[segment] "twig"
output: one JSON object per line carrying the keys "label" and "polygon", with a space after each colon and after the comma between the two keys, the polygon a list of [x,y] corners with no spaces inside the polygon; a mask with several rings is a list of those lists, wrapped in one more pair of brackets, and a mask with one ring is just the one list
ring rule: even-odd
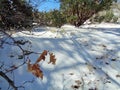
{"label": "twig", "polygon": [[27,83],[33,83],[35,81],[34,78],[30,81],[26,81],[22,84],[25,85]]}
{"label": "twig", "polygon": [[14,90],[18,90],[18,89],[14,84],[14,83],[4,72],[0,71],[0,76],[1,76],[12,86]]}
{"label": "twig", "polygon": [[[17,41],[12,37],[10,36],[12,35],[10,35],[3,30],[1,30],[4,34],[10,38],[15,42]],[[16,42],[16,44],[22,51],[23,52],[24,52],[23,48],[18,44]]]}
{"label": "twig", "polygon": [[23,63],[19,65],[6,70],[5,74],[6,73],[7,73],[17,69],[27,63],[25,62],[27,61],[23,62]]}
{"label": "twig", "polygon": [[[0,30],[0,31],[10,38],[11,38],[13,42],[14,42],[14,44],[10,43],[4,41],[5,44],[14,45],[19,47],[23,54],[24,57],[26,54],[26,50],[25,50],[21,47],[19,43],[15,43],[16,42],[17,42],[14,38],[3,30]],[[28,51],[29,53],[40,54],[42,53],[32,51]]]}
{"label": "twig", "polygon": [[81,79],[83,84],[82,85],[82,90],[84,90],[84,83],[85,85],[84,80],[82,76]]}

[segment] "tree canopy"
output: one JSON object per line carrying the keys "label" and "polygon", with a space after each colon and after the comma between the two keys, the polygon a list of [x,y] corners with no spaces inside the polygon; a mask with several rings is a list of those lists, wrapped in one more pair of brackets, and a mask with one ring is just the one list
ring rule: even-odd
{"label": "tree canopy", "polygon": [[67,21],[68,22],[77,26],[80,26],[82,24],[93,15],[98,12],[105,9],[109,9],[113,2],[117,0],[59,0],[61,4],[60,6],[60,10],[62,11],[64,16],[66,17]]}
{"label": "tree canopy", "polygon": [[[40,23],[44,22],[44,24],[55,26],[57,26],[59,27],[64,24],[67,23],[74,24],[72,25],[78,26],[82,25],[85,21],[100,11],[107,9],[109,9],[113,2],[116,2],[116,0],[56,0],[54,1],[60,2],[60,9],[58,10],[54,10],[47,12],[43,13],[36,10],[35,8],[36,4],[38,4],[37,6],[43,2],[47,1],[45,0],[29,0],[29,2],[26,0],[0,0],[0,26],[3,28],[11,29],[9,28],[14,27],[24,27],[31,26],[33,19],[34,19]],[[31,1],[34,4],[33,2],[36,2],[34,6],[31,5]],[[37,3],[38,2],[40,3]]]}
{"label": "tree canopy", "polygon": [[26,26],[30,25],[28,23],[32,17],[32,6],[27,2],[25,1],[27,0],[0,0],[0,18],[1,16],[0,22],[0,26],[3,28],[7,28],[7,29],[9,28],[10,30],[10,27]]}

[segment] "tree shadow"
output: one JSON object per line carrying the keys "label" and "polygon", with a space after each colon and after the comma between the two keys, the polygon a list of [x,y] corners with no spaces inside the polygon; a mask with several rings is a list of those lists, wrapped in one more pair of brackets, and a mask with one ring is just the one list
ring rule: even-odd
{"label": "tree shadow", "polygon": [[[57,61],[55,66],[53,66],[50,64],[44,63],[40,63],[41,68],[43,71],[44,76],[43,80],[39,79],[38,79],[32,75],[31,73],[27,73],[27,66],[25,65],[22,67],[17,70],[19,71],[15,71],[16,75],[15,80],[17,84],[23,83],[25,81],[33,79],[33,76],[35,79],[36,80],[32,83],[25,84],[26,90],[39,90],[37,89],[44,90],[64,90],[64,87],[60,84],[65,82],[64,81],[62,75],[73,73],[74,74],[82,74],[83,70],[82,71],[81,67],[87,67],[87,64],[91,64],[93,67],[94,68],[95,67],[94,71],[99,74],[100,72],[106,76],[107,75],[110,80],[116,85],[119,87],[120,87],[120,83],[108,73],[103,69],[108,65],[104,62],[105,60],[109,62],[109,64],[111,63],[110,58],[98,58],[99,60],[95,59],[98,57],[96,53],[93,53],[94,51],[99,52],[95,47],[99,47],[103,49],[101,53],[108,54],[109,56],[110,50],[114,50],[113,54],[117,56],[117,54],[120,50],[120,42],[118,41],[114,41],[114,39],[105,37],[105,35],[110,35],[119,37],[120,36],[119,29],[113,28],[115,29],[104,28],[99,30],[95,28],[89,28],[89,29],[94,31],[90,32],[81,32],[77,33],[80,34],[79,37],[71,38],[42,38],[30,36],[26,36],[22,37],[21,38],[22,39],[28,40],[30,41],[32,46],[29,48],[28,47],[27,45],[22,47],[25,49],[27,48],[34,52],[41,52],[44,50],[49,50],[49,51],[54,53],[56,57]],[[32,53],[29,57],[33,63],[36,61],[39,56],[39,54],[36,54]],[[95,31],[97,31],[97,30],[101,33],[100,35],[96,33],[92,33]],[[111,45],[110,47],[114,46],[114,48],[111,48],[108,50],[109,45]],[[16,40],[19,39],[20,37],[15,37]],[[81,41],[86,39],[87,37],[87,41]],[[21,79],[18,77],[22,77],[22,79]],[[104,40],[104,44],[103,41],[100,40]],[[118,71],[115,69],[114,69],[114,70]],[[102,65],[101,63],[102,60]]]}
{"label": "tree shadow", "polygon": [[[99,73],[98,70],[99,70],[103,73],[107,75],[110,80],[114,83],[120,88],[120,84],[118,79],[113,76],[116,74],[112,75],[110,74],[114,74],[110,72],[112,71],[116,71],[119,75],[120,70],[119,69],[118,64],[114,69],[112,65],[112,64],[114,61],[112,61],[113,58],[113,60],[115,59],[115,62],[118,63],[120,64],[120,60],[119,62],[120,56],[118,54],[120,51],[120,43],[119,39],[120,33],[120,28],[90,28],[88,29],[87,27],[88,31],[86,32],[80,32],[80,35],[81,37],[76,38],[73,40],[79,44],[82,51],[79,53],[83,55],[83,56],[87,56],[88,57],[84,60],[92,65],[97,69],[99,69],[95,71],[98,73]],[[80,43],[78,38],[83,38],[83,39],[87,38],[86,44],[83,44],[81,41]],[[102,54],[97,56],[97,52],[99,52],[99,50],[102,49],[104,50],[101,50],[101,52]],[[107,68],[109,65],[109,69],[112,69],[110,70],[106,69],[105,71],[106,66]],[[97,51],[97,46],[102,48],[98,49]],[[95,31],[99,32],[99,34],[94,32],[97,32]]]}

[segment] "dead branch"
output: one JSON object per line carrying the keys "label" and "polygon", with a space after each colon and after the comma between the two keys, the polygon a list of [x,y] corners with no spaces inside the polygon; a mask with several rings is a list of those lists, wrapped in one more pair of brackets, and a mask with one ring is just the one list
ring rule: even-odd
{"label": "dead branch", "polygon": [[18,90],[18,89],[14,84],[14,83],[4,72],[0,71],[0,76],[1,76],[12,86],[14,90]]}
{"label": "dead branch", "polygon": [[5,73],[7,73],[13,71],[17,69],[27,63],[26,62],[25,60],[23,63],[17,66],[12,67],[9,69],[7,69]]}
{"label": "dead branch", "polygon": [[[23,54],[23,56],[28,55],[32,53],[37,54],[42,54],[39,52],[37,52],[25,50],[21,47],[21,41],[19,44],[18,42],[20,41],[17,41],[9,34],[3,30],[0,29],[1,32],[8,37],[8,38],[7,37],[0,46],[1,48],[3,44],[15,45],[19,47]],[[15,43],[14,44],[6,42],[4,41],[7,39],[10,38],[11,39],[13,39],[11,40]],[[24,44],[29,41],[25,41],[25,42],[22,42],[22,44],[25,43]]]}
{"label": "dead branch", "polygon": [[[10,35],[3,30],[0,30],[0,31],[10,38],[15,42],[17,41],[12,37],[10,36],[12,35]],[[24,51],[22,47],[18,44],[16,42],[16,44],[22,51],[24,54]]]}

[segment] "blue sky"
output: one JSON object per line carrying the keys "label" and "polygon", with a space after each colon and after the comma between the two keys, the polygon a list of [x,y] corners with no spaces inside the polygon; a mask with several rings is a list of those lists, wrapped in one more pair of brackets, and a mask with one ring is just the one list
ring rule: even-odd
{"label": "blue sky", "polygon": [[[30,0],[32,1],[32,5],[33,3],[38,5],[37,9],[40,11],[49,11],[55,9],[59,9],[60,5],[60,3],[59,2],[55,2],[55,0],[47,0],[44,2],[39,2],[40,1],[42,0],[36,0],[35,1],[34,3],[34,0]],[[116,0],[119,2],[120,2],[120,0]],[[37,3],[36,1],[38,1]]]}
{"label": "blue sky", "polygon": [[43,2],[41,3],[38,8],[39,11],[47,11],[55,9],[59,9],[60,5],[60,3],[58,2],[53,1],[55,0],[49,0],[45,2]]}

